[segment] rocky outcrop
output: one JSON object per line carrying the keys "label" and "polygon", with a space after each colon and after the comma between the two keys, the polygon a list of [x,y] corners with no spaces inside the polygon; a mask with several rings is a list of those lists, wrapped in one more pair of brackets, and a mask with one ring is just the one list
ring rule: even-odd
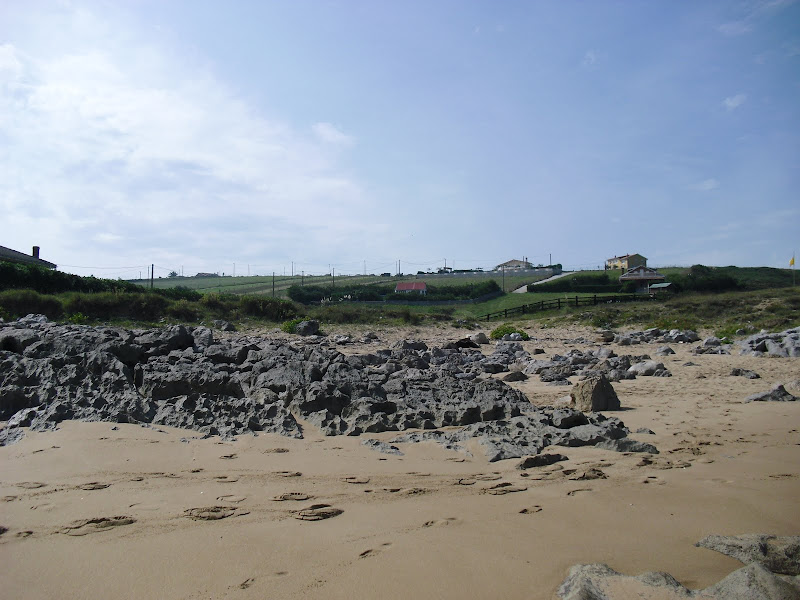
{"label": "rocky outcrop", "polygon": [[745,564],[758,563],[773,573],[794,576],[800,575],[800,536],[779,536],[763,534],[748,534],[735,536],[710,535],[697,542],[696,546],[710,549],[732,557]]}
{"label": "rocky outcrop", "polygon": [[741,347],[741,355],[783,357],[800,357],[800,326],[777,333],[768,333],[763,331],[757,334],[752,335],[736,343]]}
{"label": "rocky outcrop", "polygon": [[614,600],[618,598],[658,598],[662,600],[683,600],[690,598],[724,600],[797,600],[800,596],[800,580],[776,575],[756,563],[735,571],[716,584],[704,589],[695,591],[687,589],[670,575],[662,572],[650,572],[635,576],[622,575],[604,564],[574,565],[556,594],[563,600]]}
{"label": "rocky outcrop", "polygon": [[446,427],[461,427],[447,433],[455,442],[478,436],[495,459],[533,454],[550,444],[585,445],[626,436],[627,430],[621,422],[597,415],[588,420],[556,411],[542,411],[531,404],[523,393],[498,380],[482,374],[490,363],[507,370],[528,356],[519,343],[498,343],[490,357],[471,347],[431,348],[421,341],[405,340],[388,349],[346,357],[322,337],[312,336],[289,343],[252,336],[216,340],[210,328],[176,326],[160,329],[142,330],[53,324],[42,317],[18,321],[0,327],[4,350],[0,351],[0,419],[9,422],[0,434],[0,444],[18,440],[24,427],[46,431],[66,419],[160,424],[197,430],[207,435],[230,436],[264,431],[302,438],[298,417],[320,428],[327,435],[352,435],[412,429],[431,430]]}

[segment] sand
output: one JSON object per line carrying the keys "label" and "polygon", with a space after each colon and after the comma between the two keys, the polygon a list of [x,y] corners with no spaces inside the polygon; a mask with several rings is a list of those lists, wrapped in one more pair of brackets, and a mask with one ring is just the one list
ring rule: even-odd
{"label": "sand", "polygon": [[[674,373],[672,378],[642,377],[613,384],[624,410],[614,413],[632,430],[649,427],[655,434],[633,434],[632,438],[655,444],[661,452],[647,465],[642,456],[589,448],[547,448],[570,458],[554,466],[520,471],[517,459],[489,463],[476,445],[469,457],[432,444],[398,444],[404,456],[382,454],[360,444],[364,438],[324,437],[308,425],[303,441],[274,435],[242,436],[231,442],[201,438],[192,431],[124,424],[64,422],[56,432],[30,433],[19,443],[0,449],[0,573],[5,598],[290,598],[468,598],[551,599],[572,564],[602,562],[625,574],[665,570],[691,589],[709,586],[741,566],[738,561],[693,544],[708,534],[736,535],[746,533],[800,535],[800,403],[741,403],[746,396],[800,378],[800,360],[690,354],[693,345],[672,344],[677,354],[659,359]],[[383,342],[376,346],[347,346],[348,354],[387,346],[392,337],[417,337],[439,344],[465,335],[463,329],[416,329],[378,332]],[[592,335],[591,330],[530,329],[537,340],[525,343],[526,349],[543,348],[548,356],[571,348],[563,340]],[[534,378],[515,384],[536,404],[547,405],[569,393],[569,388],[548,386]],[[621,348],[610,345],[618,354],[654,354],[658,343]],[[757,381],[727,375],[733,367],[752,369],[762,376]],[[605,473],[607,479],[574,479],[592,467]],[[386,433],[371,437],[388,442],[396,434]]]}

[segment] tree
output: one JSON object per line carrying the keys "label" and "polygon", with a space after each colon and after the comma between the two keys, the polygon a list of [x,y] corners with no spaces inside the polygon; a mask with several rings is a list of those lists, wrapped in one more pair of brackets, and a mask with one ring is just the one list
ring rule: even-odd
{"label": "tree", "polygon": [[178,276],[178,273],[174,270],[169,273],[168,277],[173,278]]}

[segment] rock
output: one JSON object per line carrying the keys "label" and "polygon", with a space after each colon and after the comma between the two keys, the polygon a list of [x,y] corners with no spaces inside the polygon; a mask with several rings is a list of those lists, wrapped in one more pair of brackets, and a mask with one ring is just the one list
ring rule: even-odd
{"label": "rock", "polygon": [[619,452],[641,452],[645,453],[658,454],[659,452],[653,445],[646,443],[637,441],[627,438],[621,438],[623,439],[605,440],[601,441],[594,445],[598,448],[616,451]]}
{"label": "rock", "polygon": [[366,446],[372,449],[382,453],[402,456],[405,454],[400,451],[398,447],[388,444],[388,443],[373,439],[367,439],[362,441],[362,445]]}
{"label": "rock", "polygon": [[784,579],[759,565],[753,564],[735,571],[716,584],[702,590],[690,591],[667,573],[650,572],[635,576],[622,575],[604,564],[574,565],[556,593],[563,600],[614,600],[618,598],[658,598],[662,600],[684,600],[688,598],[707,598],[731,600],[797,600],[800,596],[800,583],[796,578]]}
{"label": "rock", "polygon": [[633,432],[637,434],[642,434],[655,435],[655,432],[648,428],[647,428],[641,427],[643,428],[638,428]]}
{"label": "rock", "polygon": [[595,412],[620,409],[620,402],[611,384],[603,374],[578,382],[573,387],[570,395],[575,406],[579,410],[585,412]]}
{"label": "rock", "polygon": [[302,321],[295,326],[295,333],[302,336],[308,336],[317,335],[319,331],[319,322],[315,320],[308,320],[306,321]]}
{"label": "rock", "polygon": [[507,382],[511,382],[524,381],[528,379],[527,375],[521,371],[512,371],[503,377],[503,381]]}
{"label": "rock", "polygon": [[653,376],[660,372],[668,372],[662,363],[657,362],[655,361],[647,360],[632,365],[627,371],[629,373],[638,376]]}
{"label": "rock", "polygon": [[755,401],[779,401],[783,402],[788,401],[795,401],[799,399],[788,392],[787,392],[782,384],[778,384],[769,390],[769,391],[757,393],[749,396],[743,401],[747,403]]}
{"label": "rock", "polygon": [[795,576],[800,575],[800,536],[779,536],[764,534],[747,534],[736,536],[709,535],[698,542],[694,546],[707,548],[735,558],[745,564],[757,563],[773,573]]}
{"label": "rock", "polygon": [[674,350],[668,346],[662,346],[655,352],[656,356],[666,356],[675,354]]}
{"label": "rock", "polygon": [[568,460],[566,456],[556,453],[552,453],[550,454],[542,454],[531,456],[526,456],[516,467],[517,469],[522,470],[547,466],[554,464],[558,462]]}
{"label": "rock", "polygon": [[761,377],[757,373],[751,370],[744,369],[738,368],[733,368],[730,373],[730,376],[741,376],[750,379],[758,379]]}
{"label": "rock", "polygon": [[596,338],[598,342],[605,343],[609,343],[614,341],[616,335],[612,331],[608,330],[602,330],[598,332]]}
{"label": "rock", "polygon": [[479,332],[472,335],[469,339],[474,343],[482,345],[491,343],[489,339],[484,332]]}
{"label": "rock", "polygon": [[236,331],[235,326],[229,322],[225,320],[214,320],[212,323],[214,327],[223,331],[230,332]]}

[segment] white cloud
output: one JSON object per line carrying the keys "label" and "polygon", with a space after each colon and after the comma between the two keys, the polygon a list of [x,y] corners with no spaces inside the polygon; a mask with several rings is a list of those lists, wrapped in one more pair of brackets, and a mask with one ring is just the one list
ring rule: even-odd
{"label": "white cloud", "polygon": [[746,101],[747,97],[744,93],[739,93],[734,96],[726,97],[723,102],[728,111],[732,111],[739,107]]}
{"label": "white cloud", "polygon": [[711,178],[698,182],[689,186],[690,189],[697,191],[710,191],[716,189],[720,186],[720,182],[714,178]]}
{"label": "white cloud", "polygon": [[[220,255],[246,238],[260,240],[253,252],[269,255],[290,237],[296,244],[312,230],[320,247],[339,243],[363,228],[365,199],[361,184],[337,165],[341,151],[354,143],[354,138],[327,122],[316,123],[308,134],[279,121],[265,118],[210,72],[167,58],[171,53],[125,36],[113,36],[114,27],[86,27],[87,14],[66,14],[48,25],[61,33],[72,30],[75,45],[56,55],[42,48],[7,44],[0,46],[0,187],[0,208],[7,230],[16,231],[7,245],[26,247],[29,236],[47,235],[51,253],[92,255],[95,242],[102,247],[113,242],[122,253],[137,255],[171,251],[195,257]],[[362,226],[356,227],[346,214],[358,211]],[[81,257],[57,262],[91,262]],[[126,261],[123,255],[105,259]]]}
{"label": "white cloud", "polygon": [[598,58],[596,54],[593,50],[588,50],[584,55],[581,63],[583,67],[588,67],[592,66],[597,63]]}
{"label": "white cloud", "polygon": [[327,143],[345,145],[352,145],[355,139],[344,133],[330,123],[320,122],[322,123],[316,123],[312,128],[317,137],[322,141]]}

